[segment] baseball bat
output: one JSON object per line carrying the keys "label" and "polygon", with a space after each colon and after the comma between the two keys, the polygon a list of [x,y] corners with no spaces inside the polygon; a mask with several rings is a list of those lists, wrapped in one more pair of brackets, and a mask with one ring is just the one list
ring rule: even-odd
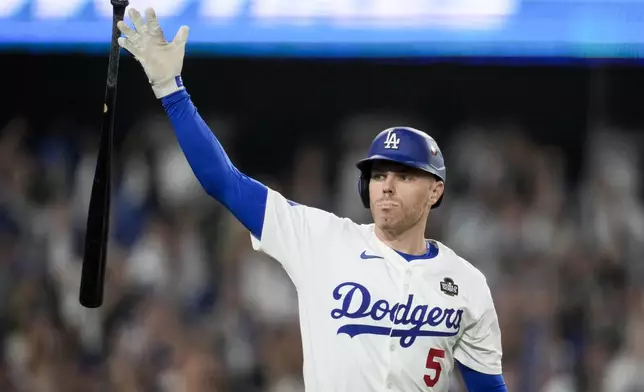
{"label": "baseball bat", "polygon": [[116,23],[123,20],[126,8],[129,4],[129,0],[111,0],[113,10],[111,43],[109,52],[108,69],[98,154],[90,200],[86,228],[79,298],[80,304],[88,308],[96,308],[101,306],[103,302],[104,286],[109,229],[110,225],[111,179],[113,133],[120,53],[120,47],[117,40],[121,35]]}

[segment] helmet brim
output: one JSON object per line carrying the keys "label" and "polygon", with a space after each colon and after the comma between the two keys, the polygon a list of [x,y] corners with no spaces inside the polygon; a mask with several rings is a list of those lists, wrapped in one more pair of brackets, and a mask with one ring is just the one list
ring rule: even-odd
{"label": "helmet brim", "polygon": [[417,168],[423,170],[425,170],[417,166],[414,162],[410,162],[402,161],[398,159],[395,159],[391,157],[382,155],[374,155],[367,158],[361,160],[356,163],[357,168],[364,173],[369,173],[374,162],[379,161],[385,161],[398,163],[412,168]]}
{"label": "helmet brim", "polygon": [[371,169],[374,162],[378,161],[382,161],[393,162],[404,165],[411,168],[421,170],[431,174],[440,180],[444,182],[444,180],[437,172],[437,171],[430,167],[424,167],[416,162],[412,161],[408,161],[397,159],[393,157],[382,155],[374,155],[361,160],[356,163],[356,167],[361,171],[364,176],[370,174]]}

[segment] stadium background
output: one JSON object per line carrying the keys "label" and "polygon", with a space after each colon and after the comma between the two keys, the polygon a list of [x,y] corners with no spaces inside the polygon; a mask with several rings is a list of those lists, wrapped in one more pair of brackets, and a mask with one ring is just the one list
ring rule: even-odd
{"label": "stadium background", "polygon": [[[216,56],[188,52],[183,79],[195,103],[240,170],[272,186],[294,200],[367,223],[369,213],[360,206],[353,163],[364,155],[374,134],[390,125],[407,124],[427,131],[439,142],[449,167],[445,203],[430,216],[427,235],[450,246],[487,274],[503,330],[504,373],[510,392],[644,392],[644,225],[642,190],[644,70],[636,59],[597,62],[556,58],[402,59],[265,58],[254,56]],[[168,391],[303,392],[297,304],[293,287],[277,263],[251,250],[248,234],[217,202],[207,197],[193,176],[139,65],[126,55],[122,58],[117,113],[112,230],[106,304],[99,310],[86,310],[78,304],[80,253],[98,136],[107,62],[100,50],[89,53],[71,48],[38,54],[23,48],[5,48],[0,57],[2,80],[0,132],[0,391]],[[452,392],[464,390],[455,374]]]}

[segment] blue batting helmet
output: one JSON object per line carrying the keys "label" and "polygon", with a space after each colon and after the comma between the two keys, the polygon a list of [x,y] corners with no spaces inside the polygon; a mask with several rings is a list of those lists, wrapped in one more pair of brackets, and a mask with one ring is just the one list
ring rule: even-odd
{"label": "blue batting helmet", "polygon": [[[446,179],[446,170],[442,154],[434,139],[422,131],[409,127],[393,127],[383,131],[376,136],[370,147],[368,157],[357,162],[356,166],[361,172],[358,186],[361,199],[365,208],[370,208],[369,195],[369,182],[371,174],[371,167],[374,161],[379,160],[393,161],[411,167],[419,169],[432,174],[445,183]],[[442,203],[442,194],[439,199],[431,208],[437,208]]]}

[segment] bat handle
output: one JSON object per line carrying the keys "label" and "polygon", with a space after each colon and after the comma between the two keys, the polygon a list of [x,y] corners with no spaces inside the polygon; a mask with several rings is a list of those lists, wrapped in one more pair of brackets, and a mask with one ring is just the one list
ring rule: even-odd
{"label": "bat handle", "polygon": [[129,5],[129,1],[127,0],[111,0],[111,3],[114,8],[125,8]]}

